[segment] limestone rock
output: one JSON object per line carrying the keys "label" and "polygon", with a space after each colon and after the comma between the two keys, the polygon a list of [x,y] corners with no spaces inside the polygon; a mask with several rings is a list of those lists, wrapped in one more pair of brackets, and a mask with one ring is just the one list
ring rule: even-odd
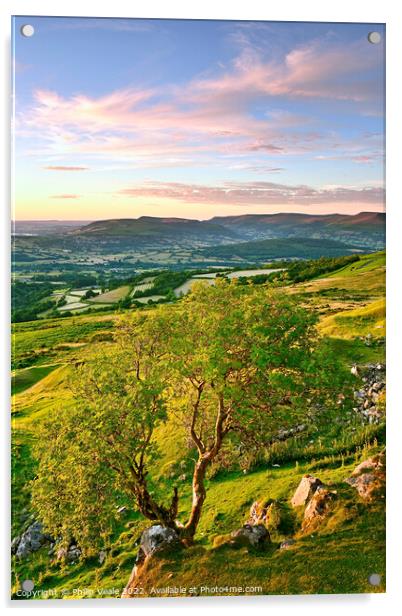
{"label": "limestone rock", "polygon": [[245,524],[242,528],[236,530],[231,533],[231,544],[237,547],[242,547],[244,546],[259,549],[263,548],[266,544],[270,542],[270,537],[268,532],[264,525],[260,524],[256,525]]}
{"label": "limestone rock", "polygon": [[51,538],[43,532],[43,525],[38,521],[34,521],[22,535],[16,549],[16,558],[23,559],[27,557],[33,552],[37,551],[45,544],[51,541]]}
{"label": "limestone rock", "polygon": [[360,389],[354,392],[354,396],[357,403],[353,410],[360,415],[363,420],[371,424],[375,423],[379,423],[384,419],[385,411],[385,367],[381,364],[370,364],[360,367],[363,375],[361,379],[362,383]]}
{"label": "limestone rock", "polygon": [[385,458],[384,454],[379,454],[372,457],[362,462],[356,467],[352,473],[351,477],[357,477],[363,473],[376,471],[375,472],[381,471],[385,466]]}
{"label": "limestone rock", "polygon": [[161,525],[154,525],[143,532],[141,536],[140,545],[140,550],[145,558],[159,551],[163,551],[182,544],[177,533],[174,529],[165,527]]}
{"label": "limestone rock", "polygon": [[67,553],[67,557],[66,558],[67,562],[71,562],[69,563],[75,562],[80,559],[81,555],[81,551],[79,547],[76,545],[71,545]]}
{"label": "limestone rock", "polygon": [[385,455],[381,453],[366,460],[357,466],[350,477],[346,479],[347,483],[356,489],[361,498],[365,501],[371,501],[379,497],[384,497],[385,487]]}
{"label": "limestone rock", "polygon": [[276,530],[281,526],[283,512],[280,503],[273,499],[269,499],[264,501],[256,501],[252,504],[247,524],[252,525],[257,525],[262,524],[269,530]]}
{"label": "limestone rock", "polygon": [[302,531],[304,532],[308,530],[313,526],[320,522],[329,511],[332,502],[336,495],[336,491],[331,491],[321,486],[319,486],[311,498],[306,507],[304,512],[304,516],[302,524]]}
{"label": "limestone rock", "polygon": [[161,525],[155,525],[143,531],[140,541],[140,546],[133,569],[128,582],[121,596],[123,598],[132,598],[136,596],[136,582],[139,571],[147,561],[157,553],[161,553],[176,548],[180,548],[182,544],[177,533],[174,529],[165,527]]}
{"label": "limestone rock", "polygon": [[270,506],[274,501],[271,499],[264,501],[256,501],[251,505],[250,512],[247,524],[251,525],[264,524],[266,519],[267,511]]}
{"label": "limestone rock", "polygon": [[322,482],[317,478],[311,475],[307,474],[302,477],[302,478],[296,491],[291,501],[292,507],[298,507],[304,505],[308,502],[319,487],[322,486]]}

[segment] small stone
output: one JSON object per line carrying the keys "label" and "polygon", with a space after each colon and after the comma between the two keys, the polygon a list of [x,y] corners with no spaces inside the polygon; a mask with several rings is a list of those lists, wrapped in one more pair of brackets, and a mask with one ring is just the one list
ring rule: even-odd
{"label": "small stone", "polygon": [[246,524],[241,528],[231,533],[232,544],[240,547],[244,546],[256,548],[262,548],[266,543],[270,542],[270,537],[268,532],[264,525],[261,524],[257,525],[252,525]]}
{"label": "small stone", "polygon": [[296,541],[292,539],[289,539],[284,541],[280,544],[279,549],[287,549],[296,543]]}

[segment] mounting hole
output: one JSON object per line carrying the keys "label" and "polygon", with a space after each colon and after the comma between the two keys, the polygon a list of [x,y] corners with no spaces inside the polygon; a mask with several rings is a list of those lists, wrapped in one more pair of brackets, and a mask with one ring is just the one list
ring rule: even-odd
{"label": "mounting hole", "polygon": [[32,592],[32,591],[34,588],[34,582],[31,580],[27,579],[22,582],[22,589],[27,592]]}
{"label": "mounting hole", "polygon": [[373,44],[379,44],[381,41],[381,35],[379,32],[375,31],[368,33],[368,41]]}
{"label": "mounting hole", "polygon": [[34,27],[30,24],[26,24],[21,27],[21,34],[25,37],[31,37],[33,36],[35,31]]}
{"label": "mounting hole", "polygon": [[381,582],[381,575],[379,574],[374,573],[370,575],[368,579],[369,583],[374,586],[379,586]]}

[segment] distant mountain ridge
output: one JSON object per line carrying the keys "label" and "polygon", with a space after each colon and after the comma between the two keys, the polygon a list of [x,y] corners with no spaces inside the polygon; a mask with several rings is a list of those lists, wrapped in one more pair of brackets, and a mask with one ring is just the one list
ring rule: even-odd
{"label": "distant mountain ridge", "polygon": [[212,221],[202,221],[190,219],[165,217],[165,218],[143,216],[137,219],[114,219],[99,221],[95,221],[87,225],[71,230],[68,234],[73,235],[112,237],[142,236],[148,237],[197,236],[207,236],[231,239],[237,239],[237,234],[233,231]]}
{"label": "distant mountain ridge", "polygon": [[209,220],[198,220],[182,218],[142,216],[136,219],[115,219],[96,221],[68,231],[68,235],[89,239],[93,237],[126,241],[130,238],[147,243],[161,239],[166,241],[179,240],[198,240],[208,245],[222,244],[236,242],[270,239],[302,238],[334,240],[358,247],[374,249],[383,249],[385,242],[385,212],[361,212],[355,215],[335,214],[320,215],[297,213],[261,214],[214,217]]}
{"label": "distant mountain ridge", "polygon": [[216,222],[225,226],[242,226],[256,224],[268,224],[277,226],[301,224],[305,224],[312,225],[316,224],[325,225],[337,225],[346,226],[363,224],[368,225],[377,225],[385,224],[385,213],[381,212],[361,212],[355,215],[339,214],[324,214],[316,215],[300,213],[255,214],[249,214],[237,216],[213,217],[209,222]]}

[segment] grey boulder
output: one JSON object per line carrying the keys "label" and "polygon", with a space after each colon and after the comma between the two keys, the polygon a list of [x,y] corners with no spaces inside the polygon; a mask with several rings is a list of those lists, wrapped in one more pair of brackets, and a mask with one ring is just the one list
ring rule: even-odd
{"label": "grey boulder", "polygon": [[141,561],[157,552],[168,550],[175,546],[179,547],[181,544],[178,534],[174,529],[165,527],[161,525],[154,525],[143,532],[141,536],[139,552],[137,556],[137,562]]}
{"label": "grey boulder", "polygon": [[43,545],[51,541],[51,537],[43,532],[43,527],[40,521],[34,521],[22,535],[18,544],[18,548],[14,546],[16,557],[20,559],[23,559],[27,557],[32,553],[39,550]]}

